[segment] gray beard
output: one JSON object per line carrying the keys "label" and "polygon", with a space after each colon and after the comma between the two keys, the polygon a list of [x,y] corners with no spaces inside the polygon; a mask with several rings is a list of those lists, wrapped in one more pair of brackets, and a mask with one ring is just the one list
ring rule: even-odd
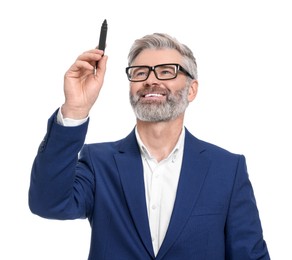
{"label": "gray beard", "polygon": [[177,91],[173,94],[169,92],[166,97],[166,101],[161,102],[157,101],[144,103],[140,101],[139,95],[130,95],[130,102],[137,119],[148,122],[158,122],[169,121],[175,119],[180,115],[184,113],[189,103],[188,98],[189,87],[187,86],[182,89]]}

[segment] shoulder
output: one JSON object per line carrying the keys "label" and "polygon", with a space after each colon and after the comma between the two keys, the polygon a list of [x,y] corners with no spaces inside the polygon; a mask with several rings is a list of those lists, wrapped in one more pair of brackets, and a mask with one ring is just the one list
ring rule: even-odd
{"label": "shoulder", "polygon": [[202,140],[198,138],[193,135],[186,129],[185,145],[188,149],[189,146],[189,149],[194,150],[200,154],[210,158],[213,159],[223,160],[226,159],[237,159],[237,160],[241,157],[245,157],[241,154],[235,153],[225,148],[213,143],[209,142],[205,140]]}

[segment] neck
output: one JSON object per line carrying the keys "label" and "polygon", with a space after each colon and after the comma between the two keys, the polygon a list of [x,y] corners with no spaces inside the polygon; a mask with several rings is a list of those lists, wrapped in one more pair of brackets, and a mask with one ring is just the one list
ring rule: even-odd
{"label": "neck", "polygon": [[183,115],[173,120],[165,122],[148,122],[137,120],[137,130],[141,139],[143,143],[147,148],[151,154],[157,161],[161,161],[169,155],[174,148],[178,140],[182,130],[183,124]]}

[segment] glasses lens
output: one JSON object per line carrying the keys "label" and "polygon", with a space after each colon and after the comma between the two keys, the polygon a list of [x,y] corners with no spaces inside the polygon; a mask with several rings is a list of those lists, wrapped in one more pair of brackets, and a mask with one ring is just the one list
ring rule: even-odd
{"label": "glasses lens", "polygon": [[167,64],[163,65],[159,65],[155,67],[155,72],[158,79],[172,79],[176,77],[177,75],[177,66],[173,64]]}
{"label": "glasses lens", "polygon": [[141,81],[145,80],[148,76],[149,72],[149,67],[143,66],[139,66],[135,67],[129,67],[127,72],[128,74],[129,79],[132,81]]}

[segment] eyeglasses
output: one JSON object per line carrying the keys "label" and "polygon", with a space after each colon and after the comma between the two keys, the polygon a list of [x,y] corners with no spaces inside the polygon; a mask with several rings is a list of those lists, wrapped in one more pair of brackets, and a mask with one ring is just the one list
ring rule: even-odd
{"label": "eyeglasses", "polygon": [[162,80],[168,80],[173,79],[177,77],[179,71],[184,73],[186,75],[192,79],[194,79],[192,75],[185,69],[181,66],[181,65],[172,63],[170,64],[161,64],[153,66],[131,66],[126,68],[126,73],[129,80],[129,81],[134,82],[139,82],[147,80],[152,70],[154,73],[157,79]]}

